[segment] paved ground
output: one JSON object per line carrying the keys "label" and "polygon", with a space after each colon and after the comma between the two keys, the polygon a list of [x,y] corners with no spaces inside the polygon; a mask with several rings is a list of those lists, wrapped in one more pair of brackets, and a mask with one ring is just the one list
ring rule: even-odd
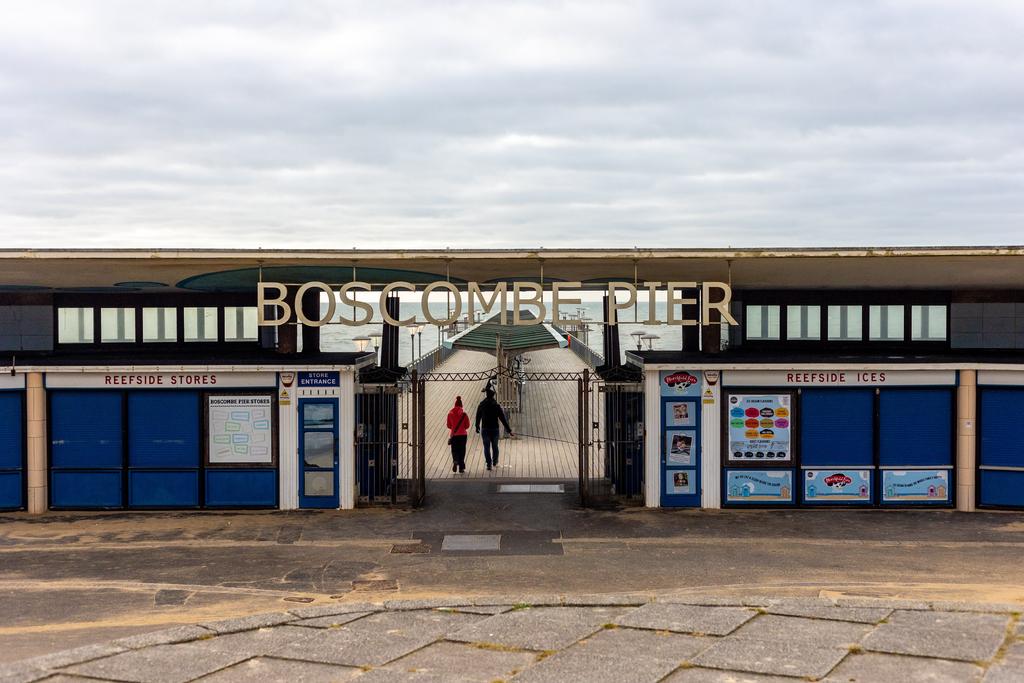
{"label": "paved ground", "polygon": [[[513,594],[582,595],[630,592],[659,598],[772,596],[863,597],[1011,602],[1024,606],[1024,515],[1012,513],[962,514],[936,511],[750,510],[736,511],[580,510],[572,495],[494,494],[489,482],[431,483],[427,508],[416,511],[377,510],[244,513],[182,513],[7,514],[0,517],[0,663],[176,626],[301,607],[393,599],[459,596],[476,599]],[[459,550],[455,535],[484,535],[479,550]]]}
{"label": "paved ground", "polygon": [[507,596],[480,600],[394,601],[384,604],[335,604],[183,627],[46,656],[0,667],[0,681],[134,681],[152,683],[262,681],[499,681],[550,682],[575,681],[687,682],[790,681],[964,681],[1007,682],[1024,680],[1024,637],[1016,605],[972,605],[862,599],[748,598],[743,600],[669,599],[654,601],[623,594],[562,599]]}

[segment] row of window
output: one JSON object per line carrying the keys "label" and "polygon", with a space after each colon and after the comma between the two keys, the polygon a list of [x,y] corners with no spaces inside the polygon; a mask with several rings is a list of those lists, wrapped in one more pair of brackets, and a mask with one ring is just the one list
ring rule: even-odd
{"label": "row of window", "polygon": [[[822,305],[747,305],[745,324],[746,339],[758,341],[779,340],[783,337],[782,320],[782,309],[785,308],[785,340],[821,341],[823,334],[828,341],[864,341],[865,307],[861,305],[829,305],[825,307],[826,325],[822,325]],[[905,324],[906,305],[871,305],[867,307],[867,341],[897,342],[907,340],[908,334]],[[947,337],[947,305],[911,305],[909,335],[910,341],[945,341]]]}
{"label": "row of window", "polygon": [[[136,321],[137,311],[141,311],[141,338],[144,343],[174,343],[179,341],[178,320],[178,309],[174,307],[144,307],[140,309],[124,307],[99,307],[99,341],[103,343],[136,343],[138,331]],[[223,310],[223,341],[254,341],[258,339],[256,307],[227,307],[221,309],[217,307],[186,307],[182,309],[183,341],[188,342],[216,342],[220,340],[221,310]],[[60,307],[57,313],[58,344],[84,344],[95,343],[96,309],[89,307]]]}

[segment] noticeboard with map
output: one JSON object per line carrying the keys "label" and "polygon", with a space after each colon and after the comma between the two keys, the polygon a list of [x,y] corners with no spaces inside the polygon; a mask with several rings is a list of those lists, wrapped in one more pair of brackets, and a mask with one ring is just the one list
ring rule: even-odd
{"label": "noticeboard with map", "polygon": [[242,464],[265,465],[273,463],[273,422],[272,418],[273,400],[271,395],[210,395],[208,399],[208,463],[213,464]]}

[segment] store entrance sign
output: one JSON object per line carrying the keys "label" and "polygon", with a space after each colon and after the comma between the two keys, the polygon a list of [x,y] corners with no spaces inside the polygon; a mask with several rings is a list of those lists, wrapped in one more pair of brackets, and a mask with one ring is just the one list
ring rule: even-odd
{"label": "store entrance sign", "polygon": [[869,370],[849,369],[819,370],[773,370],[729,371],[723,372],[722,385],[749,387],[760,386],[783,387],[819,386],[951,386],[956,384],[956,372],[952,370]]}
{"label": "store entrance sign", "polygon": [[340,374],[336,371],[306,371],[298,373],[298,386],[303,387],[340,387]]}

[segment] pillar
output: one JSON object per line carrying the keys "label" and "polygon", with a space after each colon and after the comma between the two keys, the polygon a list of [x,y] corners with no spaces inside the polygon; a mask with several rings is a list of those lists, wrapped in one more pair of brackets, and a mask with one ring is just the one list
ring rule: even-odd
{"label": "pillar", "polygon": [[27,422],[27,507],[29,514],[41,514],[47,511],[48,506],[47,475],[47,435],[46,398],[42,373],[34,372],[27,374],[26,406]]}
{"label": "pillar", "polygon": [[975,510],[976,480],[976,454],[977,382],[975,370],[960,370],[959,375],[959,383],[957,391],[956,490],[956,506],[958,511],[969,512]]}
{"label": "pillar", "polygon": [[645,431],[645,506],[649,508],[657,508],[661,506],[661,478],[662,474],[661,461],[661,406],[659,376],[659,370],[644,368]]}

